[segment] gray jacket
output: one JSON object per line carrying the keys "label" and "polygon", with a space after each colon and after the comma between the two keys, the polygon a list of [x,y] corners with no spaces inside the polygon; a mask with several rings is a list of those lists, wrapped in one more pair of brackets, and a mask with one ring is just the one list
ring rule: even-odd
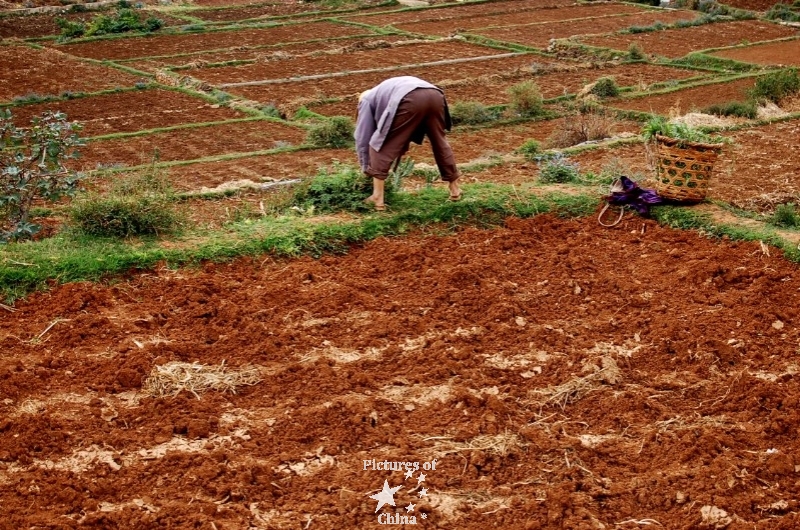
{"label": "gray jacket", "polygon": [[[411,76],[401,76],[385,80],[362,95],[358,105],[358,116],[354,135],[358,157],[362,170],[366,170],[369,163],[369,146],[379,152],[390,129],[401,100],[411,91],[418,88],[433,88],[442,91],[438,87],[424,80]],[[414,138],[415,143],[421,143],[422,138]],[[449,119],[449,113],[445,105],[447,117]]]}

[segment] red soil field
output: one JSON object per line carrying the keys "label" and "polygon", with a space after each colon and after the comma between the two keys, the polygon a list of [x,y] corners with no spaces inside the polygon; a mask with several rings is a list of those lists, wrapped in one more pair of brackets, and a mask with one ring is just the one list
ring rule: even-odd
{"label": "red soil field", "polygon": [[116,133],[133,132],[150,129],[191,123],[221,121],[248,117],[242,112],[221,106],[181,92],[161,89],[148,89],[101,95],[85,98],[46,103],[34,104],[14,108],[14,117],[28,123],[31,117],[38,115],[47,110],[64,112],[70,121],[76,121],[84,127],[80,136],[87,137]]}
{"label": "red soil field", "polygon": [[230,61],[265,61],[286,60],[291,55],[304,55],[318,53],[325,51],[332,52],[336,51],[342,53],[362,48],[377,47],[400,40],[409,40],[408,36],[372,36],[334,38],[306,43],[247,47],[218,51],[200,52],[174,56],[161,57],[149,59],[135,59],[123,61],[117,61],[128,67],[147,72],[153,73],[161,69],[172,69],[178,67],[189,67],[193,69],[205,66],[209,63],[220,63]]}
{"label": "red soil field", "polygon": [[356,51],[345,54],[337,54],[291,58],[286,60],[195,70],[192,76],[215,85],[229,83],[276,79],[281,79],[341,72],[351,70],[363,70],[373,68],[384,68],[463,58],[497,55],[510,52],[463,42],[453,41],[414,43],[390,48]]}
{"label": "red soil field", "polygon": [[[6,16],[0,18],[0,38],[15,38],[24,39],[57,35],[61,34],[61,29],[56,22],[56,18],[63,18],[72,22],[87,22],[98,15],[98,12],[86,12],[82,13],[63,13],[55,16],[51,13],[20,16]],[[157,18],[161,19],[165,27],[188,24],[186,21],[158,13],[153,13]],[[149,14],[145,13],[142,18],[146,18]]]}
{"label": "red soil field", "polygon": [[[229,22],[259,18],[280,17],[301,13],[313,17],[316,12],[321,16],[329,17],[339,15],[343,9],[316,2],[281,2],[256,5],[252,2],[246,2],[252,5],[237,5],[245,2],[219,2],[202,0],[193,2],[197,6],[208,6],[219,3],[220,8],[196,9],[191,11],[191,16],[209,22]],[[391,8],[379,7],[380,8],[365,9],[364,12],[377,11],[385,11]]]}
{"label": "red soil field", "polygon": [[41,50],[24,46],[10,45],[0,47],[0,63],[3,67],[3,73],[0,77],[0,102],[34,94],[41,95],[59,95],[66,91],[77,92],[92,92],[121,87],[132,87],[140,78],[109,67],[86,63],[54,50],[49,49]]}
{"label": "red soil field", "polygon": [[755,45],[746,47],[722,50],[710,54],[715,56],[750,63],[774,66],[800,66],[800,40],[792,40]]}
{"label": "red soil field", "polygon": [[792,1],[759,0],[731,0],[726,2],[726,5],[740,9],[743,9],[760,12],[765,12],[775,5],[781,3],[791,5]]}
{"label": "red soil field", "polygon": [[482,76],[488,73],[506,74],[516,72],[523,68],[530,67],[533,63],[552,64],[551,58],[529,54],[516,56],[423,67],[402,67],[396,70],[356,74],[311,80],[248,86],[232,87],[225,90],[230,93],[261,102],[285,103],[300,100],[335,98],[355,96],[364,90],[377,84],[388,77],[399,75],[411,75],[420,77],[436,84],[454,80],[468,79]]}
{"label": "red soil field", "polygon": [[247,121],[209,126],[174,130],[139,136],[91,142],[81,150],[82,156],[76,163],[85,170],[91,170],[101,166],[112,166],[117,165],[132,166],[150,163],[157,150],[159,160],[163,162],[195,159],[226,154],[268,150],[287,144],[296,145],[303,143],[307,132],[302,129],[269,121]]}
{"label": "red soil field", "polygon": [[563,8],[575,4],[569,0],[510,0],[508,1],[495,1],[476,3],[467,6],[455,4],[427,9],[413,9],[395,10],[389,13],[345,16],[339,18],[373,26],[381,26],[456,19],[468,19],[474,17],[490,16],[496,14],[517,13],[548,8]]}
{"label": "red soil field", "polygon": [[77,56],[98,59],[119,60],[157,56],[170,56],[182,53],[190,53],[239,47],[296,42],[315,39],[366,34],[371,32],[360,27],[324,21],[302,23],[301,27],[292,24],[256,29],[243,29],[211,32],[168,35],[152,34],[131,39],[116,39],[105,41],[100,46],[95,42],[55,45],[62,51]]}
{"label": "red soil field", "polygon": [[578,41],[592,46],[622,50],[627,50],[631,43],[636,42],[645,53],[670,58],[677,58],[705,49],[739,45],[746,42],[751,43],[771,40],[798,35],[798,30],[785,26],[764,21],[746,20],[713,23],[693,27],[634,34],[594,37],[582,37]]}
{"label": "red soil field", "polygon": [[[558,129],[564,127],[565,117],[557,119],[504,126],[487,129],[470,129],[455,127],[448,137],[458,163],[462,163],[489,158],[494,155],[510,154],[528,140],[533,139],[543,143]],[[418,162],[434,164],[429,143],[425,142],[421,145],[412,144],[407,156]],[[638,133],[641,126],[635,122],[619,121],[611,120],[612,125],[611,130],[612,135],[619,135],[625,133]]]}
{"label": "red soil field", "polygon": [[246,157],[234,160],[199,163],[172,167],[167,170],[169,178],[176,190],[183,191],[195,191],[204,187],[213,188],[230,181],[247,179],[256,182],[266,179],[292,179],[314,175],[320,167],[329,167],[336,161],[351,165],[357,164],[357,157],[352,149],[314,149],[299,153],[295,152]]}
{"label": "red soil field", "polygon": [[[417,33],[440,35],[447,35],[456,31],[467,32],[480,28],[514,25],[568,21],[577,22],[583,19],[594,19],[604,17],[616,17],[622,15],[636,16],[645,10],[636,6],[609,3],[611,4],[588,4],[572,7],[562,7],[547,9],[540,9],[515,13],[506,13],[474,17],[460,17],[450,19],[407,23],[393,25],[399,29]],[[527,28],[535,31],[540,28]]]}
{"label": "red soil field", "polygon": [[508,13],[517,13],[522,14],[529,11],[536,12],[543,9],[568,8],[574,6],[575,2],[568,0],[511,0],[502,2],[485,2],[468,5],[459,5],[455,3],[430,9],[407,9],[389,12],[364,15],[343,16],[342,19],[372,26],[394,26],[421,22],[440,21],[449,24],[451,20],[459,19],[463,20]]}
{"label": "red soil field", "polygon": [[[545,99],[553,98],[578,92],[584,87],[602,77],[613,77],[619,87],[634,87],[638,90],[646,88],[648,84],[703,76],[700,72],[690,70],[643,64],[627,64],[598,68],[592,65],[583,65],[564,70],[548,70],[546,66],[536,73],[520,73],[514,76],[485,76],[463,84],[449,85],[447,80],[443,86],[449,103],[472,101],[480,102],[485,105],[509,104],[508,88],[525,80],[531,80],[536,83]],[[309,104],[310,109],[320,114],[329,116],[340,115],[348,115],[354,112],[356,95],[361,92],[355,92],[347,100],[333,103]],[[419,76],[426,78],[424,70]]]}
{"label": "red soil field", "polygon": [[547,48],[551,39],[560,39],[583,35],[591,35],[615,32],[634,26],[649,26],[659,21],[668,24],[683,20],[691,20],[697,17],[696,12],[676,10],[678,11],[653,11],[645,13],[620,16],[611,16],[570,21],[538,23],[525,25],[515,25],[497,28],[476,29],[469,32],[492,39],[520,44],[543,49]]}
{"label": "red soil field", "polygon": [[[594,218],[568,221],[544,215],[530,220],[508,220],[505,228],[489,231],[468,229],[449,237],[422,236],[374,241],[343,256],[285,262],[260,259],[179,271],[163,269],[112,285],[69,284],[19,302],[0,322],[0,393],[0,497],[8,527],[136,527],[375,528],[380,513],[412,515],[422,528],[611,528],[627,521],[656,521],[665,528],[713,528],[713,513],[731,528],[788,528],[797,525],[795,464],[800,457],[796,432],[799,391],[795,358],[800,342],[800,282],[797,267],[751,243],[719,242],[630,217],[615,229],[600,228]],[[151,369],[171,361],[261,370],[261,381],[232,395],[212,391],[197,398],[185,391],[176,397],[150,397],[141,388]],[[418,463],[410,475],[374,469],[372,460]],[[385,482],[395,488],[396,507],[377,507],[374,497]]]}
{"label": "red soil field", "polygon": [[733,101],[745,101],[747,97],[747,91],[755,85],[755,77],[746,77],[734,81],[709,84],[687,88],[666,93],[610,101],[607,105],[621,109],[639,111],[665,115],[682,115],[692,112],[698,112],[713,104],[727,103]]}
{"label": "red soil field", "polygon": [[[400,238],[383,238],[315,258],[279,259],[268,255],[174,269],[165,265],[92,284],[53,285],[0,309],[0,528],[374,529],[385,515],[412,516],[421,528],[587,530],[636,528],[766,530],[799,528],[800,274],[776,249],[671,230],[629,213],[614,229],[599,227],[595,217],[508,219],[494,231],[431,225]],[[352,96],[390,75],[416,74],[445,86],[448,99],[502,103],[507,80],[491,77],[540,64],[536,78],[547,98],[576,91],[598,77],[610,75],[626,87],[710,74],[653,65],[626,65],[547,72],[555,59],[532,55],[230,90],[259,101],[295,105],[305,98],[342,97],[347,101],[313,108],[355,113]],[[710,185],[709,198],[756,210],[762,204],[800,194],[800,121],[789,120],[730,132]],[[88,143],[78,164],[89,170],[101,165],[137,165],[153,161],[181,161],[302,144],[306,130],[272,121],[246,121]],[[86,124],[85,134],[121,132],[244,116],[174,90],[152,89],[13,108],[20,118],[56,106]],[[57,94],[133,85],[139,78],[47,51],[4,45],[0,50],[0,101],[29,92]],[[353,29],[325,22],[309,24],[301,36],[296,27],[115,40],[56,48],[126,58],[225,49],[197,57],[231,58],[235,46],[259,46]],[[241,180],[306,177],[336,160],[356,164],[352,149],[323,149],[181,165],[166,170],[179,192]],[[157,397],[145,391],[148,374],[170,362],[257,369],[260,381],[232,392]],[[529,138],[543,142],[564,124],[564,118],[483,129],[456,127],[449,137],[458,163],[510,154]],[[638,98],[611,100],[611,106],[669,114],[743,98],[754,77]],[[774,30],[796,31],[765,23],[735,22],[637,36],[670,39],[646,52],[676,54],[733,39],[761,40]],[[645,145],[633,143],[572,155],[582,171],[615,169],[649,182]],[[519,161],[463,174],[464,183],[505,183],[542,194],[567,189],[537,184],[538,164]],[[268,194],[244,193],[227,200],[184,203],[202,227],[249,216]],[[397,13],[397,20],[468,13],[467,18],[553,5],[560,0],[497,2]],[[760,65],[791,60],[793,47],[752,46]],[[408,475],[373,468],[372,460],[427,464]],[[363,65],[359,52],[323,58],[341,72]],[[242,223],[208,244],[241,245],[248,227]],[[595,33],[609,21],[634,17],[600,17],[585,26],[574,21],[570,34]],[[316,3],[282,3],[264,12],[320,9]],[[375,506],[382,485],[395,488],[395,505]],[[433,164],[428,143],[408,152],[419,163]],[[292,63],[312,71],[327,68],[318,57]],[[335,226],[355,220],[351,214],[316,218]],[[638,134],[641,124],[623,121],[612,132]],[[177,239],[163,245],[169,250],[200,242]],[[458,41],[449,56],[476,48]],[[465,186],[464,211],[476,188]],[[624,8],[617,4],[591,4],[591,9]],[[531,24],[514,28],[541,37]],[[448,84],[472,77],[469,87]],[[408,186],[425,185],[418,176]]]}

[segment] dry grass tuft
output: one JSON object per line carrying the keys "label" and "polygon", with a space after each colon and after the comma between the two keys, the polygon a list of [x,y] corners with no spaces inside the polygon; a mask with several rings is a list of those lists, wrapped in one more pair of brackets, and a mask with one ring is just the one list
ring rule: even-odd
{"label": "dry grass tuft", "polygon": [[237,394],[237,387],[254,385],[261,381],[260,369],[253,367],[244,367],[237,369],[232,369],[225,367],[224,362],[219,366],[207,366],[196,363],[172,362],[163,365],[154,367],[142,386],[144,392],[155,397],[175,396],[185,390],[190,392],[199,399],[201,395],[211,390]]}
{"label": "dry grass tuft", "polygon": [[594,367],[594,371],[585,376],[570,380],[558,386],[535,390],[531,392],[544,398],[536,401],[540,406],[557,405],[563,409],[569,404],[577,401],[595,389],[603,383],[614,385],[622,380],[621,371],[613,358],[604,355],[600,360],[600,367]]}
{"label": "dry grass tuft", "polygon": [[599,109],[587,109],[576,114],[565,117],[548,138],[546,144],[548,148],[564,148],[580,144],[589,141],[594,141],[612,137],[616,121],[612,116]]}
{"label": "dry grass tuft", "polygon": [[446,437],[427,438],[426,440],[435,440],[433,450],[438,455],[444,456],[465,451],[481,451],[502,457],[506,456],[513,450],[521,447],[523,443],[520,437],[513,433],[507,431],[503,433],[495,435],[481,435],[463,442],[459,442]]}
{"label": "dry grass tuft", "polygon": [[670,419],[656,422],[654,425],[657,429],[659,433],[672,432],[697,429],[705,427],[728,427],[732,424],[723,416],[702,416],[698,415],[693,418],[687,418],[680,415]]}

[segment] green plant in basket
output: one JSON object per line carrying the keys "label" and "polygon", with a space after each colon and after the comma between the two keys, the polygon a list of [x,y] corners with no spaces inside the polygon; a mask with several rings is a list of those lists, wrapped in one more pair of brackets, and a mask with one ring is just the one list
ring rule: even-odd
{"label": "green plant in basket", "polygon": [[672,122],[661,116],[655,116],[646,122],[642,129],[642,133],[645,143],[650,143],[656,140],[656,136],[662,136],[678,140],[678,144],[682,145],[688,142],[704,143],[708,144],[727,143],[729,140],[719,135],[708,133],[699,128],[693,127],[683,123],[678,123]]}

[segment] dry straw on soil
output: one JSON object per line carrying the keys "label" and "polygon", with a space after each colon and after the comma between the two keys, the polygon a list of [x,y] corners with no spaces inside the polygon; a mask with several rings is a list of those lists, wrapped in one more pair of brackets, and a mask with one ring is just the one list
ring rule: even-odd
{"label": "dry straw on soil", "polygon": [[190,392],[199,399],[206,392],[212,390],[236,394],[239,387],[254,385],[261,381],[261,374],[259,369],[255,367],[244,367],[237,369],[232,369],[225,367],[224,362],[219,366],[207,366],[197,363],[172,362],[159,366],[155,366],[143,384],[143,392],[156,397],[175,396],[185,390]]}
{"label": "dry straw on soil", "polygon": [[459,442],[446,437],[427,438],[426,441],[434,440],[433,452],[440,456],[467,451],[482,451],[500,456],[505,456],[513,450],[522,446],[523,444],[521,440],[515,433],[505,432],[495,435],[481,435],[469,440],[463,442]]}
{"label": "dry straw on soil", "polygon": [[573,379],[557,386],[539,390],[534,390],[532,393],[542,397],[535,401],[542,407],[549,405],[556,405],[565,408],[567,404],[574,403],[604,383],[614,385],[620,382],[622,378],[621,373],[616,361],[612,357],[604,356],[600,360],[600,367],[592,366],[593,372],[585,376]]}

